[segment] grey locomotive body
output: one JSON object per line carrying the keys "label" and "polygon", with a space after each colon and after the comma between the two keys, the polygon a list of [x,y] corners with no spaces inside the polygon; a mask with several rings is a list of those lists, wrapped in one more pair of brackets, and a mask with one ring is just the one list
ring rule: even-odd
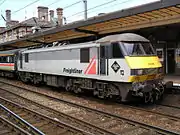
{"label": "grey locomotive body", "polygon": [[141,36],[134,34],[128,33],[126,34],[121,34],[108,36],[93,42],[84,43],[78,44],[64,45],[52,47],[33,49],[28,49],[19,51],[18,58],[16,64],[17,71],[18,75],[22,81],[27,82],[31,82],[37,84],[41,83],[45,83],[48,85],[59,87],[64,87],[68,91],[74,91],[76,94],[85,90],[89,90],[93,92],[93,94],[101,98],[118,98],[122,101],[126,101],[132,99],[132,97],[139,97],[144,98],[144,102],[148,102],[160,99],[164,92],[164,88],[162,80],[163,78],[161,71],[162,66],[152,46],[148,40]]}

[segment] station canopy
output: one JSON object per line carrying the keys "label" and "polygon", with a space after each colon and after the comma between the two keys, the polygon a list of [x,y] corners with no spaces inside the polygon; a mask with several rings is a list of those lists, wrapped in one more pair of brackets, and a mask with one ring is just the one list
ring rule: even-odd
{"label": "station canopy", "polygon": [[50,43],[56,41],[61,41],[92,36],[101,35],[116,32],[123,32],[133,30],[137,30],[143,28],[156,27],[165,25],[174,24],[180,23],[180,0],[162,0],[157,2],[156,2],[131,8],[114,12],[93,17],[86,20],[84,20],[72,23],[67,24],[60,27],[60,26],[51,29],[46,31],[37,32],[36,34],[31,34],[21,39],[10,41],[0,44],[0,46],[4,46],[17,47],[17,48],[22,47],[31,46],[36,44],[40,44],[41,42]]}

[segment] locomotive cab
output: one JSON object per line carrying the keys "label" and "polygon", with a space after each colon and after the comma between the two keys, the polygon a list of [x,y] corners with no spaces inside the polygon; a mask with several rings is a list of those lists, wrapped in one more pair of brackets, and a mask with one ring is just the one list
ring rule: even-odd
{"label": "locomotive cab", "polygon": [[125,58],[130,68],[130,75],[128,81],[128,82],[132,82],[132,94],[136,96],[140,96],[144,97],[144,101],[147,102],[151,102],[161,99],[162,96],[164,92],[164,87],[162,82],[163,76],[162,70],[162,66],[155,52],[153,47],[150,42],[122,42],[122,46],[126,53],[126,57]]}
{"label": "locomotive cab", "polygon": [[128,34],[117,35],[120,37],[113,37],[109,36],[103,39],[103,38],[99,40],[100,44],[100,75],[104,75],[112,79],[108,81],[116,82],[116,84],[120,90],[121,96],[121,100],[124,101],[128,100],[129,95],[137,97],[143,97],[145,102],[152,102],[161,99],[164,92],[164,88],[162,80],[163,80],[162,66],[157,55],[156,54],[154,49],[150,41],[145,38],[135,34],[127,33]]}

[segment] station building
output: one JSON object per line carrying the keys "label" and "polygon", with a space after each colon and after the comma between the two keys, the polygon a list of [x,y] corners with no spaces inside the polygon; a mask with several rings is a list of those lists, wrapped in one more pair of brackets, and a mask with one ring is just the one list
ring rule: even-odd
{"label": "station building", "polygon": [[[6,48],[6,46],[13,48],[14,47],[19,47],[17,48],[23,47],[39,45],[41,43],[51,43],[56,41],[63,42],[67,41],[71,43],[88,41],[95,40],[102,37],[106,35],[128,32],[136,33],[145,37],[149,39],[152,43],[156,49],[158,55],[163,65],[163,69],[165,74],[172,75],[180,75],[180,0],[163,0],[156,2],[131,8],[109,13],[102,14],[94,17],[89,18],[86,20],[82,20],[75,22],[63,25],[57,26],[49,30],[41,32],[34,34],[30,34],[23,38],[9,41],[2,43],[0,43],[0,47]],[[60,10],[59,15],[60,13],[62,19],[62,9],[58,9]]]}

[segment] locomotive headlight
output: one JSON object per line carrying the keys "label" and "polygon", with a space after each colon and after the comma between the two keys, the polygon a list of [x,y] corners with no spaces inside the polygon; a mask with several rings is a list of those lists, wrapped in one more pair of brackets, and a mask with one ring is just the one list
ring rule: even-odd
{"label": "locomotive headlight", "polygon": [[160,73],[162,73],[162,68],[161,67],[159,68],[155,68],[141,69],[131,69],[131,75],[150,75]]}
{"label": "locomotive headlight", "polygon": [[163,68],[161,67],[159,68],[158,69],[158,73],[163,73]]}
{"label": "locomotive headlight", "polygon": [[144,69],[131,69],[131,75],[143,75],[144,73]]}
{"label": "locomotive headlight", "polygon": [[137,75],[142,75],[143,73],[143,69],[139,69],[138,71],[137,69]]}

